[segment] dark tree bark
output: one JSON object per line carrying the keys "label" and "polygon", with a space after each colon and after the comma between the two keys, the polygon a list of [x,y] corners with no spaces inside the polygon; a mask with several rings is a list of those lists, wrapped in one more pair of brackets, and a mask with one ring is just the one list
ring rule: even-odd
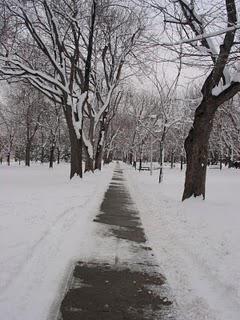
{"label": "dark tree bark", "polygon": [[[101,170],[102,168],[102,164],[103,154],[104,146],[100,144],[98,144],[97,151],[96,150],[95,165],[95,170],[98,170],[96,169]],[[99,138],[100,140],[100,137]]]}
{"label": "dark tree bark", "polygon": [[164,158],[163,151],[163,144],[164,143],[160,142],[160,154],[159,165],[160,163],[159,177],[158,182],[161,183],[163,179],[163,163],[164,161],[163,156]]}
{"label": "dark tree bark", "polygon": [[[88,172],[89,171],[94,172],[94,163],[93,158],[90,157],[88,152],[85,152],[86,159],[85,162],[85,168],[84,172]],[[84,147],[86,151],[86,146],[84,146]]]}
{"label": "dark tree bark", "polygon": [[132,150],[130,150],[129,157],[129,164],[132,165],[133,163],[133,154]]}
{"label": "dark tree bark", "polygon": [[60,164],[60,153],[61,155],[60,147],[58,147],[57,150],[57,164]]}
{"label": "dark tree bark", "polygon": [[182,200],[184,200],[192,196],[196,197],[201,196],[205,197],[205,191],[206,173],[208,161],[208,151],[209,139],[212,128],[215,113],[219,106],[233,97],[237,93],[240,91],[240,83],[232,82],[230,86],[220,94],[217,96],[210,95],[204,98],[199,106],[196,110],[193,125],[185,141],[185,148],[187,164],[186,172],[185,185]]}
{"label": "dark tree bark", "polygon": [[54,159],[55,145],[52,145],[50,149],[49,160],[49,168],[53,168]]}
{"label": "dark tree bark", "polygon": [[31,141],[27,141],[25,151],[25,166],[26,166],[30,167],[31,153]]}
{"label": "dark tree bark", "polygon": [[180,169],[182,172],[183,168],[184,158],[181,154],[180,163]]}
{"label": "dark tree bark", "polygon": [[195,112],[195,116],[193,125],[185,142],[185,147],[187,163],[185,186],[183,197],[183,201],[184,200],[192,196],[196,197],[202,195],[205,199],[205,188],[206,174],[208,159],[208,145],[209,139],[213,124],[213,120],[216,108],[216,107],[208,101],[204,100],[202,102]]}
{"label": "dark tree bark", "polygon": [[80,136],[80,138],[78,138],[73,125],[72,118],[72,112],[69,106],[64,109],[65,117],[66,117],[69,134],[71,151],[71,158],[70,175],[70,179],[75,175],[76,175],[82,178],[82,143],[81,132],[79,132]]}
{"label": "dark tree bark", "polygon": [[175,167],[174,166],[174,152],[172,152],[171,155],[171,168]]}
{"label": "dark tree bark", "polygon": [[45,163],[44,162],[44,148],[42,145],[41,150],[41,164]]}
{"label": "dark tree bark", "polygon": [[9,167],[10,165],[10,161],[11,155],[10,157],[10,152],[8,152],[7,157],[7,163]]}
{"label": "dark tree bark", "polygon": [[107,112],[105,112],[104,111],[102,120],[100,122],[100,127],[98,140],[96,153],[95,160],[95,169],[101,170],[104,151],[104,145],[106,138],[107,133],[108,131],[109,123],[106,118],[107,116]]}
{"label": "dark tree bark", "polygon": [[[224,71],[227,72],[226,67],[233,44],[236,30],[232,30],[226,32],[223,42],[219,49],[219,53],[217,57],[212,55],[213,65],[212,70],[205,82],[202,89],[203,100],[196,110],[193,125],[185,141],[185,148],[187,160],[185,186],[182,201],[192,196],[196,197],[201,196],[205,197],[206,174],[208,159],[208,151],[209,139],[213,124],[214,116],[216,111],[219,106],[233,97],[240,89],[240,83],[226,79]],[[185,1],[179,0],[183,13],[185,16],[187,23],[195,33],[197,35],[204,33],[202,22],[197,19],[194,11]],[[225,0],[228,23],[229,28],[237,23],[237,15],[235,3],[235,0]],[[222,90],[217,96],[213,96],[213,89],[219,85],[221,81],[223,85],[227,84],[226,89]],[[204,37],[201,42],[204,47],[210,49],[209,45],[206,39]]]}

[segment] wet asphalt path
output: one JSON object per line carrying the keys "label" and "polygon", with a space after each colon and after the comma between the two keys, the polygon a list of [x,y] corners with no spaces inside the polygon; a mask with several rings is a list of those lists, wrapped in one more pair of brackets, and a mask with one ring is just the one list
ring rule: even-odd
{"label": "wet asphalt path", "polygon": [[[116,248],[112,262],[106,261],[80,261],[76,263],[69,286],[61,305],[58,319],[65,320],[138,320],[149,319],[158,320],[164,319],[176,320],[174,309],[175,309],[170,297],[170,292],[165,279],[159,272],[159,267],[152,251],[146,239],[145,235],[138,212],[125,185],[123,173],[118,163],[117,165],[111,183],[106,193],[99,212],[94,221],[105,225],[103,237],[111,237],[116,244]],[[117,250],[124,245],[125,251]]]}

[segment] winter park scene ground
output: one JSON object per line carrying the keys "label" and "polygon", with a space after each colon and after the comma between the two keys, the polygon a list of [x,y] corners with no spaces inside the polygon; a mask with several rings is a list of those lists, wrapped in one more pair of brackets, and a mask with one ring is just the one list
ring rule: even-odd
{"label": "winter park scene ground", "polygon": [[[33,165],[29,168],[13,165],[9,167],[5,165],[1,165],[1,242],[0,277],[1,281],[0,310],[5,319],[55,319],[62,299],[68,285],[76,261],[115,264],[117,269],[136,268],[139,261],[143,262],[142,255],[132,253],[126,240],[121,235],[116,242],[116,235],[112,234],[105,225],[93,221],[102,210],[101,203],[108,188],[117,165],[114,163],[105,167],[101,173],[89,174],[81,181],[75,179],[69,183],[67,176],[68,165],[60,165],[52,170],[43,165]],[[182,203],[180,199],[184,175],[179,168],[164,167],[164,182],[157,185],[158,173],[155,169],[152,176],[146,171],[136,171],[131,166],[121,163],[119,167],[123,170],[124,186],[131,196],[135,208],[139,213],[146,235],[147,242],[144,246],[151,247],[157,270],[166,280],[166,289],[160,289],[160,293],[175,304],[170,315],[158,319],[239,319],[240,306],[239,301],[240,290],[239,215],[239,202],[240,172],[229,169],[218,170],[210,168],[208,174],[208,200],[195,199]],[[88,319],[113,319],[104,310],[104,306],[112,303],[109,298],[99,309],[99,315]],[[106,273],[103,279],[104,290],[102,294],[107,296],[108,282],[112,281]],[[134,286],[138,289],[142,289],[140,280],[135,276],[137,282]],[[121,292],[115,302],[118,310],[121,299]],[[143,319],[140,313],[136,318],[129,316],[129,319]],[[124,281],[126,275],[120,275],[120,282]],[[75,319],[87,319],[89,318],[79,315]],[[86,293],[89,304],[92,297]],[[91,302],[97,304],[96,297]],[[116,319],[125,319],[120,316]]]}
{"label": "winter park scene ground", "polygon": [[0,0],[0,297],[0,320],[240,320],[240,36],[240,3],[236,0],[116,0]]}

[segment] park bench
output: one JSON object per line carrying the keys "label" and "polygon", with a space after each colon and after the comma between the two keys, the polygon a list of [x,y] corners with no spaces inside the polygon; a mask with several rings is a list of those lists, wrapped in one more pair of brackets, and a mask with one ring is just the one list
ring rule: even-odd
{"label": "park bench", "polygon": [[150,171],[150,167],[148,166],[142,166],[140,169],[140,170],[145,171]]}

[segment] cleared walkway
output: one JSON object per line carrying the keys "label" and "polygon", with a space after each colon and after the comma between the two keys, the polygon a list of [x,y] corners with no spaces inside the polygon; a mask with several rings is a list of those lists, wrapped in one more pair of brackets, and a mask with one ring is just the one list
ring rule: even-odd
{"label": "cleared walkway", "polygon": [[[173,304],[169,296],[169,291],[164,277],[159,273],[159,269],[151,249],[147,243],[144,231],[137,211],[126,187],[124,181],[123,173],[118,163],[112,181],[106,193],[100,209],[100,212],[94,221],[105,225],[104,233],[101,237],[110,237],[114,239],[116,247],[112,264],[104,261],[79,261],[75,266],[68,289],[62,302],[59,314],[59,320],[114,320],[175,319]],[[124,254],[117,248],[125,247]]]}

